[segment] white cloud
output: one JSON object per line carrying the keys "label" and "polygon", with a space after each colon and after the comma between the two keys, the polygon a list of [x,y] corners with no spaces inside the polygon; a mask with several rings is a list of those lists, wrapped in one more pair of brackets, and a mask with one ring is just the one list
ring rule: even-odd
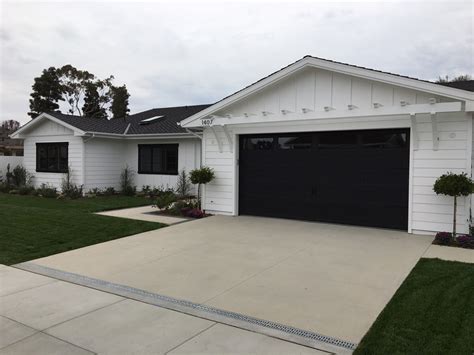
{"label": "white cloud", "polygon": [[473,74],[473,15],[471,2],[418,2],[387,3],[263,2],[219,3],[177,2],[60,2],[42,3],[14,1],[2,3],[1,26],[1,61],[0,120],[12,118],[27,122],[28,101],[33,78],[50,66],[61,66],[68,63],[102,77],[114,74],[117,84],[126,83],[131,94],[131,111],[135,112],[154,107],[213,102],[308,54],[425,79],[435,79],[440,75]]}

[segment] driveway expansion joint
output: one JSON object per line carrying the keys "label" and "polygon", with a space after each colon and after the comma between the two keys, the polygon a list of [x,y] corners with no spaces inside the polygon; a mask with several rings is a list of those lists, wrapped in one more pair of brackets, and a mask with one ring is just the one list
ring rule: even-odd
{"label": "driveway expansion joint", "polygon": [[267,335],[287,341],[325,351],[340,354],[350,354],[357,347],[355,343],[282,324],[216,308],[202,304],[192,302],[154,293],[131,287],[85,276],[55,269],[29,262],[12,265],[19,269],[35,273],[120,296],[202,318],[216,322]]}

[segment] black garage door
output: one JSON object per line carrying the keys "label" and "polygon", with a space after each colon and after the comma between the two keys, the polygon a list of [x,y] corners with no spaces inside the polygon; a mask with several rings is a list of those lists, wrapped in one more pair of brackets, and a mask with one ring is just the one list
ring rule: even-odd
{"label": "black garage door", "polygon": [[239,214],[298,219],[400,229],[407,230],[408,216],[409,153],[409,130],[405,129],[376,130],[252,135],[240,136],[239,176]]}

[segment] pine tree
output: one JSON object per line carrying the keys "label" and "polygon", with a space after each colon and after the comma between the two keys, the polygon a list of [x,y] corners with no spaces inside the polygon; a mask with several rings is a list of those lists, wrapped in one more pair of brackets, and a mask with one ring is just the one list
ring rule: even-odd
{"label": "pine tree", "polygon": [[118,87],[111,87],[112,95],[112,103],[110,109],[112,113],[112,118],[123,118],[128,116],[129,111],[128,104],[129,104],[128,100],[130,96],[125,85]]}
{"label": "pine tree", "polygon": [[86,85],[84,99],[84,104],[82,108],[82,112],[83,116],[87,117],[100,118],[107,118],[107,114],[105,108],[102,107],[102,102],[101,97],[99,93],[97,84],[93,83],[87,83]]}
{"label": "pine tree", "polygon": [[34,78],[34,83],[32,86],[33,91],[30,96],[30,111],[28,115],[35,119],[40,114],[44,112],[54,111],[59,109],[58,101],[64,101],[62,88],[57,69],[51,66],[50,68],[44,69],[41,76]]}

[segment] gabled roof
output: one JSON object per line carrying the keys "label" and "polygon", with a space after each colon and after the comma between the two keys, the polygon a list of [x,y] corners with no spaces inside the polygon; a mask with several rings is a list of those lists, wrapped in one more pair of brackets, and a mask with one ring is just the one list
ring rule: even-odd
{"label": "gabled roof", "polygon": [[425,92],[433,94],[457,99],[473,101],[474,95],[468,90],[464,88],[459,88],[454,85],[444,85],[420,79],[349,64],[316,57],[308,55],[271,74],[218,101],[209,107],[180,122],[180,125],[185,126],[189,123],[198,119],[211,115],[215,112],[272,84],[306,67],[312,67],[361,78],[365,79]]}
{"label": "gabled roof", "polygon": [[[136,135],[159,135],[182,134],[187,134],[186,130],[178,126],[178,122],[208,107],[210,105],[196,105],[192,106],[186,106],[159,108],[152,109],[131,115],[122,119],[103,119],[63,114],[59,112],[49,112],[41,115],[35,119],[30,121],[14,133],[16,137],[23,131],[32,127],[44,117],[48,118],[74,131],[80,135],[88,133],[99,133],[113,135],[131,136]],[[141,121],[158,116],[163,117],[145,124],[141,124]]]}

